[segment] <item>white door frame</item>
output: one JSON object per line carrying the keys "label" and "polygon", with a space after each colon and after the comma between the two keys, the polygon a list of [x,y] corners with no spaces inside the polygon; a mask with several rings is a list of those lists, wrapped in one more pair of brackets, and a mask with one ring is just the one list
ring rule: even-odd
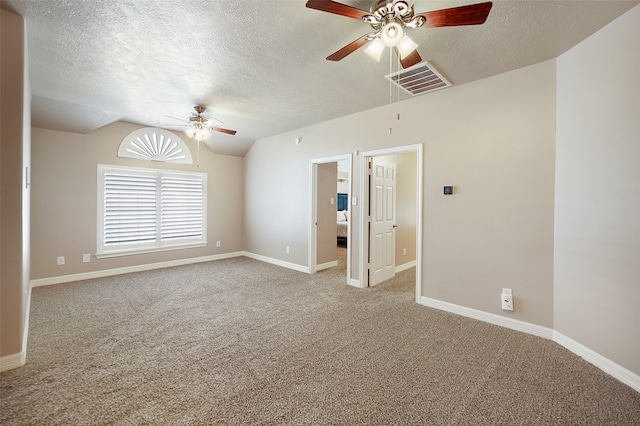
{"label": "white door frame", "polygon": [[360,197],[361,203],[359,222],[360,230],[359,253],[359,279],[360,287],[364,288],[368,287],[367,271],[368,267],[367,262],[367,249],[369,242],[367,207],[369,200],[369,184],[367,166],[367,160],[371,157],[412,152],[416,152],[417,161],[416,204],[416,290],[415,299],[418,304],[420,302],[422,283],[422,275],[423,257],[422,253],[423,241],[423,232],[422,228],[423,224],[423,144],[415,144],[372,151],[362,152],[360,156],[360,165],[361,193]]}
{"label": "white door frame", "polygon": [[[349,172],[348,199],[351,200],[351,196],[353,181],[352,175],[353,171],[352,154],[346,154],[342,155],[314,159],[310,160],[310,205],[309,216],[310,220],[309,225],[309,246],[308,250],[309,256],[308,262],[309,266],[309,273],[313,274],[317,272],[317,200],[317,173],[318,165],[321,164],[343,161],[348,161],[349,167]],[[351,224],[352,220],[349,220],[347,227],[347,267],[346,282],[350,284],[351,268],[351,253],[352,239]]]}

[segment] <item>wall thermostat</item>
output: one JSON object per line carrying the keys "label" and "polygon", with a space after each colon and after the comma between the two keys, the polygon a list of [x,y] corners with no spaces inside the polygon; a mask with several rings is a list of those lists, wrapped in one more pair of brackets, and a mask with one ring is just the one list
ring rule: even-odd
{"label": "wall thermostat", "polygon": [[453,194],[453,186],[444,186],[444,193],[445,195],[449,195]]}

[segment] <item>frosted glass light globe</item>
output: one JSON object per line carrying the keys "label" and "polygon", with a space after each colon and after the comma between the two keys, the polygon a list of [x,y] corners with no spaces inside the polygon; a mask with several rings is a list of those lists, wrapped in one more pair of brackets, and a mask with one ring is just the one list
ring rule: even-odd
{"label": "frosted glass light globe", "polygon": [[380,38],[385,45],[391,47],[396,46],[399,41],[401,40],[404,35],[403,29],[397,22],[392,22],[385,25],[381,32]]}

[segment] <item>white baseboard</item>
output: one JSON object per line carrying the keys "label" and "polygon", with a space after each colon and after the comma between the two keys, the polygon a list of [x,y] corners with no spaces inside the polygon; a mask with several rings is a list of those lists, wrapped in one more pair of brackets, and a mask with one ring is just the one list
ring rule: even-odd
{"label": "white baseboard", "polygon": [[32,280],[31,287],[37,287],[76,281],[92,279],[124,274],[151,270],[190,264],[219,260],[230,258],[244,256],[245,252],[234,252],[223,254],[184,259],[125,267],[96,271],[61,276]]}
{"label": "white baseboard", "polygon": [[220,260],[243,256],[302,272],[309,273],[309,268],[305,266],[279,260],[260,255],[242,251],[215,255],[184,259],[125,267],[60,276],[31,280],[31,287],[37,287],[105,277],[124,274],[178,266]]}
{"label": "white baseboard", "polygon": [[395,267],[395,273],[398,273],[408,269],[412,268],[416,266],[416,262],[415,260]]}
{"label": "white baseboard", "polygon": [[17,368],[25,365],[26,361],[26,352],[22,351],[22,352],[1,357],[0,358],[0,372],[2,372]]}
{"label": "white baseboard", "polygon": [[27,296],[26,311],[23,331],[22,352],[0,357],[0,372],[2,372],[24,366],[26,362],[27,344],[29,326],[31,295],[31,289],[30,287]]}
{"label": "white baseboard", "polygon": [[272,258],[265,256],[247,252],[243,252],[242,255],[257,260],[272,264],[305,273],[310,273],[310,269],[309,267],[284,261],[278,259]]}
{"label": "white baseboard", "polygon": [[360,280],[351,278],[348,279],[348,284],[355,287],[360,288],[361,288],[361,284]]}
{"label": "white baseboard", "polygon": [[557,331],[553,330],[553,341],[554,341],[602,370],[606,373],[612,376],[621,382],[629,386],[640,393],[640,375],[636,374],[585,346],[579,343]]}
{"label": "white baseboard", "polygon": [[554,341],[572,352],[580,356],[588,362],[599,368],[606,373],[612,376],[621,382],[640,392],[640,376],[621,366],[587,347],[552,329],[509,318],[430,298],[424,297],[420,297],[420,304],[460,315],[472,318],[518,331],[523,332]]}
{"label": "white baseboard", "polygon": [[30,309],[31,302],[32,288],[30,285],[27,295],[26,311],[25,316],[23,334],[22,351],[25,355],[25,361],[26,363],[27,344],[29,331],[30,317]]}
{"label": "white baseboard", "polygon": [[420,304],[464,316],[476,319],[493,324],[534,335],[547,339],[551,339],[553,335],[553,330],[549,328],[536,325],[522,321],[458,305],[426,297],[421,297]]}
{"label": "white baseboard", "polygon": [[337,260],[335,261],[327,262],[325,263],[316,265],[316,271],[320,271],[325,269],[329,269],[330,268],[335,267],[338,265]]}

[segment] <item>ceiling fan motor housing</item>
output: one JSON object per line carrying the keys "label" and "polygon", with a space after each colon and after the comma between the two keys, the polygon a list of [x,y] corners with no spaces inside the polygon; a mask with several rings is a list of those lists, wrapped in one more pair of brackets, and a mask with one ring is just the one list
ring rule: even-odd
{"label": "ceiling fan motor housing", "polygon": [[398,18],[405,19],[410,19],[413,15],[413,7],[408,4],[406,0],[397,0],[393,1],[383,0],[378,0],[371,11],[374,17],[379,21],[383,20],[386,16],[391,15]]}
{"label": "ceiling fan motor housing", "polygon": [[417,28],[424,24],[426,20],[423,16],[418,16],[414,18],[414,12],[412,3],[405,0],[378,0],[372,8],[371,15],[365,16],[363,19],[370,24],[375,31],[380,32],[389,24],[394,23],[402,27],[409,26],[407,27]]}
{"label": "ceiling fan motor housing", "polygon": [[189,117],[189,122],[197,128],[204,128],[206,123],[208,119],[202,116],[202,113],[204,113],[206,109],[204,106],[198,105],[194,107],[196,114]]}

